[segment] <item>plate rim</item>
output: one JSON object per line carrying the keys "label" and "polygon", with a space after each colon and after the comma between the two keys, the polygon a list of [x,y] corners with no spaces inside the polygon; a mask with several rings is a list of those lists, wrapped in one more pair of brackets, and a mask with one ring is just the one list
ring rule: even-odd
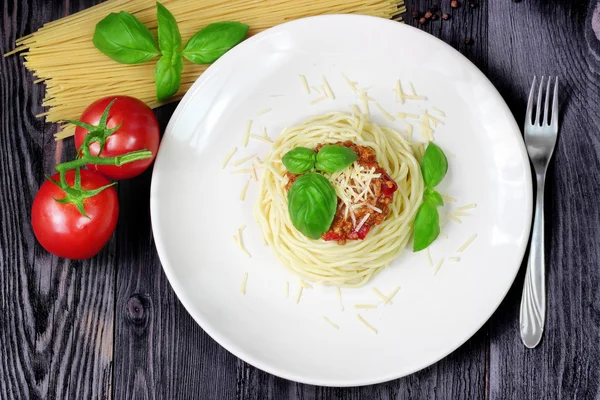
{"label": "plate rim", "polygon": [[[151,223],[156,250],[163,270],[176,296],[193,320],[219,345],[238,358],[257,368],[275,376],[296,382],[313,385],[335,387],[355,387],[382,383],[408,376],[439,362],[462,346],[476,334],[489,320],[499,307],[514,284],[516,277],[521,269],[526,252],[531,230],[531,224],[526,224],[518,255],[521,262],[510,279],[510,283],[487,317],[459,344],[428,364],[421,366],[406,373],[390,373],[375,379],[354,380],[353,382],[312,379],[272,367],[267,363],[256,360],[244,352],[242,348],[223,336],[216,334],[212,327],[199,315],[193,311],[194,307],[188,301],[185,291],[177,282],[174,269],[169,265],[167,252],[158,229],[155,229],[155,216],[158,212],[158,201],[156,197],[157,167],[162,153],[159,148],[152,174],[150,193],[150,209]],[[240,48],[261,40],[265,36],[269,35],[291,25],[310,23],[315,20],[355,20],[357,24],[367,20],[371,23],[393,25],[400,31],[404,29],[409,30],[427,40],[432,40],[442,44],[451,53],[464,61],[466,67],[484,83],[486,90],[510,116],[508,123],[513,125],[513,132],[519,135],[518,147],[521,158],[529,165],[529,160],[519,126],[512,112],[504,99],[492,83],[475,64],[454,48],[442,40],[419,29],[390,19],[358,14],[329,14],[301,18],[283,23],[267,29],[247,39],[229,51],[206,69],[204,73],[198,77],[179,102],[165,129],[161,143],[170,136],[180,115],[185,109],[211,71],[217,69],[223,63],[236,56]],[[524,212],[530,222],[533,216],[533,185],[531,167],[525,169],[525,182],[529,184],[524,192],[525,197]]]}

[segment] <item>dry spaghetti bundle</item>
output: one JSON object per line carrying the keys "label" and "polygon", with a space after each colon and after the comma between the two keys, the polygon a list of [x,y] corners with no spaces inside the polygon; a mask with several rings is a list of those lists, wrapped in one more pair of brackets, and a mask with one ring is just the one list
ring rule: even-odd
{"label": "dry spaghetti bundle", "polygon": [[[127,11],[135,16],[155,34],[157,25],[155,0],[110,0],[72,15],[46,24],[36,32],[17,40],[16,49],[7,55],[22,51],[25,59],[24,65],[37,77],[36,83],[45,82],[47,89],[43,104],[48,110],[40,115],[50,122],[57,122],[69,119],[77,119],[85,107],[101,97],[112,95],[127,95],[139,98],[154,108],[164,103],[156,100],[154,81],[154,62],[131,65],[120,64],[110,59],[94,47],[92,39],[96,23],[112,12]],[[292,0],[163,0],[163,4],[174,14],[184,41],[208,24],[221,21],[240,21],[250,26],[250,35],[290,20],[321,14],[352,13],[391,18],[405,12],[402,0]],[[181,88],[169,101],[179,100],[208,65],[184,64]],[[73,135],[73,126],[66,125],[57,135],[57,140]]]}

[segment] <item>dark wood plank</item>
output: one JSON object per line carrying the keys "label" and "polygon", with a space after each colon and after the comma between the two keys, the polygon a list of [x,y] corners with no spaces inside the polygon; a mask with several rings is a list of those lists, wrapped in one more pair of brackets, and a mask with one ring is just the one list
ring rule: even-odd
{"label": "dark wood plank", "polygon": [[[114,389],[115,399],[234,399],[236,391],[236,358],[211,339],[193,320],[179,302],[164,274],[153,243],[151,232],[149,206],[151,170],[130,181],[120,183],[119,192],[121,211],[117,234],[118,248],[117,306],[115,333],[115,372]],[[163,130],[175,107],[174,103],[156,111]]]}
{"label": "dark wood plank", "polygon": [[539,347],[533,350],[525,349],[520,340],[518,323],[523,274],[519,277],[499,310],[492,319],[490,360],[491,366],[490,386],[492,399],[600,399],[600,347],[597,340],[600,335],[600,268],[599,232],[600,212],[597,199],[600,195],[600,138],[599,134],[600,122],[599,89],[600,67],[598,55],[599,41],[591,27],[591,12],[596,2],[578,1],[535,1],[517,3],[489,1],[490,14],[509,18],[491,18],[489,32],[489,75],[511,107],[518,121],[523,121],[528,89],[533,75],[559,75],[561,79],[561,130],[555,154],[554,166],[547,179],[547,219],[548,229],[546,242],[548,309],[545,334]]}
{"label": "dark wood plank", "polygon": [[[70,156],[74,154],[72,146],[57,145],[52,138],[55,128],[36,118],[35,114],[43,111],[40,106],[43,94],[43,85],[33,85],[33,79],[23,66],[20,57],[0,58],[0,188],[0,329],[0,347],[2,354],[0,365],[0,398],[57,399],[110,398],[110,386],[112,379],[112,355],[114,292],[114,263],[115,243],[114,239],[98,257],[86,262],[72,262],[51,256],[36,243],[30,224],[30,210],[33,198],[46,173],[52,173],[54,165],[65,155]],[[37,29],[43,22],[58,18],[67,12],[61,2],[32,1],[28,2],[1,2],[0,54],[13,48],[15,38]]]}

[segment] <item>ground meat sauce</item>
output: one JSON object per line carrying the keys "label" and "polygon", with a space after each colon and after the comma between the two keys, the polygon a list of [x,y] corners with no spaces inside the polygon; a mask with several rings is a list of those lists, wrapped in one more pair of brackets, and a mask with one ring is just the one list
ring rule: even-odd
{"label": "ground meat sauce", "polygon": [[[336,145],[350,148],[358,154],[357,162],[363,167],[367,169],[375,168],[375,172],[382,175],[378,178],[371,179],[370,187],[373,194],[368,196],[365,202],[383,211],[380,213],[365,205],[354,210],[355,219],[357,225],[367,214],[371,214],[359,230],[356,231],[350,215],[345,219],[345,204],[338,198],[337,210],[330,228],[327,232],[322,235],[322,239],[329,241],[335,240],[341,245],[345,244],[347,240],[361,240],[365,238],[372,227],[382,223],[389,213],[389,205],[393,200],[394,193],[397,189],[397,184],[377,162],[374,150],[370,147],[357,145],[350,141],[333,143]],[[287,176],[289,180],[285,190],[289,190],[298,176],[287,171]],[[317,152],[325,145],[319,143],[314,150]]]}

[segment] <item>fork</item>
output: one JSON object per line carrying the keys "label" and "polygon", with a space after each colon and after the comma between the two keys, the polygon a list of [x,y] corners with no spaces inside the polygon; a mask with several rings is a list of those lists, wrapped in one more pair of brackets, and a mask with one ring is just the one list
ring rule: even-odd
{"label": "fork", "polygon": [[[558,133],[558,78],[556,76],[552,98],[552,109],[549,116],[549,100],[551,96],[551,80],[549,76],[546,87],[544,111],[541,115],[541,107],[544,82],[543,75],[539,85],[537,100],[533,99],[536,88],[536,77],[534,77],[528,100],[524,130],[525,143],[529,157],[534,167],[537,184],[535,210],[530,249],[520,309],[520,330],[522,341],[527,348],[535,348],[539,343],[543,333],[545,320],[546,306],[545,266],[544,239],[544,189],[546,172],[554,150]],[[535,122],[532,122],[534,104],[536,104]]]}

